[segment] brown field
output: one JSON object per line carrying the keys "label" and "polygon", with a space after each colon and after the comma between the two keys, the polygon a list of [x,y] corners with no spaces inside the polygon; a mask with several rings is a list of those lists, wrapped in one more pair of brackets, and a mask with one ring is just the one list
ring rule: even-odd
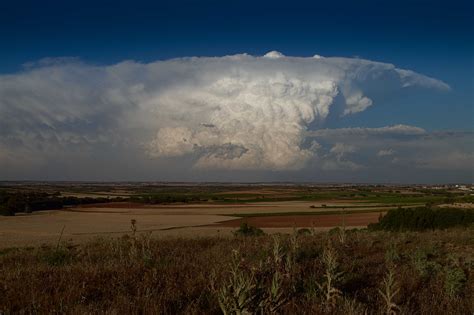
{"label": "brown field", "polygon": [[267,228],[287,227],[290,225],[296,227],[333,227],[345,225],[351,227],[357,227],[366,226],[369,224],[378,222],[379,213],[360,213],[355,214],[346,214],[344,220],[341,215],[296,215],[274,216],[266,216],[243,218],[225,221],[220,223],[220,226],[229,227],[239,227],[241,223],[247,222],[246,223],[252,226]]}
{"label": "brown field", "polygon": [[[42,211],[31,214],[18,214],[12,217],[0,217],[0,247],[32,245],[39,245],[45,243],[53,243],[57,241],[64,226],[63,240],[84,241],[96,236],[113,235],[120,235],[130,232],[130,223],[132,219],[136,219],[139,232],[151,232],[156,236],[181,236],[185,237],[194,236],[228,235],[243,221],[237,214],[296,212],[315,212],[336,211],[355,204],[332,201],[320,203],[296,201],[283,201],[242,204],[193,204],[149,205],[130,203],[114,203],[90,205],[59,210]],[[314,220],[314,227],[323,229],[341,225],[341,215],[324,215],[280,216],[254,217],[245,219],[249,224],[264,228],[269,232],[279,232],[290,231],[295,224],[299,227],[309,227]],[[364,227],[369,223],[376,222],[379,212],[346,215],[346,226]],[[339,208],[309,208],[312,206],[321,207],[322,204]],[[375,208],[358,208],[353,210],[364,212]],[[379,206],[382,212],[390,207]]]}

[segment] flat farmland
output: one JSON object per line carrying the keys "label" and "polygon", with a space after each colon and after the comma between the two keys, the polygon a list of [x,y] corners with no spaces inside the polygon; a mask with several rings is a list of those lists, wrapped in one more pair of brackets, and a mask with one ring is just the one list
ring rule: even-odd
{"label": "flat farmland", "polygon": [[[341,212],[350,209],[351,213],[345,214],[347,226],[365,227],[369,223],[376,221],[380,213],[390,208],[383,205],[363,205],[359,203],[341,202],[336,201],[321,203],[301,201],[282,201],[241,204],[193,204],[149,205],[127,202],[121,202],[91,205],[67,208],[59,210],[38,211],[31,214],[20,214],[10,217],[0,217],[0,246],[5,247],[13,246],[36,245],[46,243],[56,242],[63,229],[62,240],[80,241],[99,236],[119,236],[131,232],[131,220],[136,220],[136,225],[139,233],[151,232],[155,236],[180,236],[184,237],[218,235],[230,235],[240,223],[245,221],[258,227],[269,228],[268,232],[273,232],[272,228],[279,228],[274,231],[290,231],[295,225],[299,227],[308,227],[313,221],[316,228],[324,228],[342,225]],[[284,215],[288,213],[294,213],[294,215]]]}
{"label": "flat farmland", "polygon": [[416,187],[354,186],[268,185],[227,185],[223,184],[207,185],[118,183],[96,184],[84,183],[68,184],[50,183],[10,184],[0,187],[0,208],[6,215],[0,217],[0,247],[25,246],[57,243],[61,234],[61,240],[80,242],[96,237],[118,237],[131,232],[131,221],[136,220],[137,233],[151,233],[155,237],[195,237],[220,235],[230,237],[242,222],[262,229],[268,233],[291,232],[293,227],[304,228],[313,227],[319,230],[325,230],[340,226],[361,228],[378,221],[379,217],[391,209],[402,207],[416,207],[431,203],[455,202],[459,205],[472,204],[471,197],[462,191],[450,190],[443,191]]}

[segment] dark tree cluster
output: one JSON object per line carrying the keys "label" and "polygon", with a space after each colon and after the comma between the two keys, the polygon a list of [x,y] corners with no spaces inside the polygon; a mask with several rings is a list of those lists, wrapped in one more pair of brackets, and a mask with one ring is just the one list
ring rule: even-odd
{"label": "dark tree cluster", "polygon": [[117,201],[117,198],[113,200],[106,198],[91,198],[63,197],[58,193],[32,192],[10,192],[0,191],[0,215],[9,216],[15,215],[15,213],[22,212],[29,213],[34,211],[62,209],[63,207],[96,203],[103,203],[113,201]]}
{"label": "dark tree cluster", "polygon": [[205,195],[195,194],[191,194],[168,193],[164,194],[153,194],[137,196],[130,197],[130,201],[143,203],[150,204],[159,204],[180,203],[203,202],[208,201],[209,197]]}
{"label": "dark tree cluster", "polygon": [[474,211],[470,209],[444,208],[419,207],[417,208],[400,208],[391,210],[384,216],[380,219],[378,223],[369,225],[369,229],[377,230],[398,231],[402,231],[406,230],[415,231],[427,230],[444,229],[451,227],[460,226],[466,227],[474,224]]}

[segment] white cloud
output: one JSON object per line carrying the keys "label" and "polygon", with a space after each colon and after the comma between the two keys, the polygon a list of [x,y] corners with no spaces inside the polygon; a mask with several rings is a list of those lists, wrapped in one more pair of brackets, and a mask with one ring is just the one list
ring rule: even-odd
{"label": "white cloud", "polygon": [[267,58],[276,59],[280,58],[285,57],[283,54],[277,51],[269,51],[271,52],[266,53],[263,57]]}
{"label": "white cloud", "polygon": [[[302,169],[320,149],[320,144],[304,146],[306,136],[319,137],[335,132],[329,130],[308,131],[309,126],[316,126],[327,118],[337,97],[342,99],[343,115],[359,113],[374,105],[362,86],[368,86],[383,79],[387,81],[387,89],[418,86],[444,90],[449,88],[445,83],[389,64],[360,59],[316,57],[303,58],[286,56],[273,50],[261,58],[245,54],[210,58],[182,58],[145,64],[130,61],[108,66],[88,65],[74,59],[48,60],[29,65],[22,73],[0,76],[0,148],[11,153],[28,151],[38,158],[73,151],[84,154],[93,146],[96,153],[106,146],[147,153],[151,158],[190,157],[195,168],[211,169],[244,169],[279,170]],[[336,132],[364,133],[423,134],[425,130],[415,127],[400,125],[373,129],[365,128],[342,130]],[[350,152],[338,152],[337,144],[329,154],[341,158]]]}
{"label": "white cloud", "polygon": [[327,154],[322,156],[320,160],[320,168],[327,171],[340,170],[358,170],[364,167],[350,160],[350,154],[357,152],[357,147],[353,145],[338,142],[333,145]]}
{"label": "white cloud", "polygon": [[352,153],[356,151],[356,147],[352,145],[348,144],[341,143],[337,143],[331,148],[330,152],[340,156],[342,156],[348,153]]}
{"label": "white cloud", "polygon": [[378,151],[377,156],[381,157],[390,156],[394,155],[395,151],[392,149],[383,149]]}
{"label": "white cloud", "polygon": [[360,93],[356,93],[347,96],[346,100],[347,108],[345,109],[343,113],[344,115],[357,113],[365,110],[370,106],[372,105],[372,100],[364,96]]}

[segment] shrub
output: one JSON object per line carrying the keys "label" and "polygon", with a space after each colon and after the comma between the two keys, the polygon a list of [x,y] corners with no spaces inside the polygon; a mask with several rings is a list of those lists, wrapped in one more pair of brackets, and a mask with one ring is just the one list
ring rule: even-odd
{"label": "shrub", "polygon": [[297,233],[299,234],[297,235],[310,235],[312,234],[310,229],[306,228],[301,228],[303,229],[299,229]]}
{"label": "shrub", "polygon": [[240,228],[234,232],[234,235],[239,236],[259,236],[264,235],[264,231],[259,228],[248,225],[246,222],[242,222],[244,223],[241,223]]}
{"label": "shrub", "polygon": [[463,288],[466,281],[466,277],[464,272],[461,268],[456,266],[457,267],[451,267],[446,269],[445,278],[445,283],[444,287],[447,294],[452,297],[458,295],[461,291]]}
{"label": "shrub", "polygon": [[65,264],[71,260],[71,255],[68,249],[64,247],[60,247],[53,250],[49,250],[45,252],[42,256],[43,261],[47,263],[48,265],[53,266],[61,266]]}
{"label": "shrub", "polygon": [[0,206],[0,215],[3,216],[13,216],[15,215],[14,211],[13,211],[10,209],[6,207],[2,206]]}
{"label": "shrub", "polygon": [[425,249],[419,249],[415,251],[415,252],[412,256],[412,261],[415,268],[419,273],[421,277],[427,277],[435,274],[439,271],[441,267],[437,262],[429,260],[429,256],[430,256],[427,250]]}
{"label": "shrub", "polygon": [[381,218],[380,218],[378,223],[369,225],[369,228],[373,230],[381,230],[396,231],[413,230],[418,231],[430,229],[443,229],[456,226],[468,226],[474,222],[474,211],[468,209],[440,208],[421,207],[417,208],[402,208],[389,210],[387,214]]}

